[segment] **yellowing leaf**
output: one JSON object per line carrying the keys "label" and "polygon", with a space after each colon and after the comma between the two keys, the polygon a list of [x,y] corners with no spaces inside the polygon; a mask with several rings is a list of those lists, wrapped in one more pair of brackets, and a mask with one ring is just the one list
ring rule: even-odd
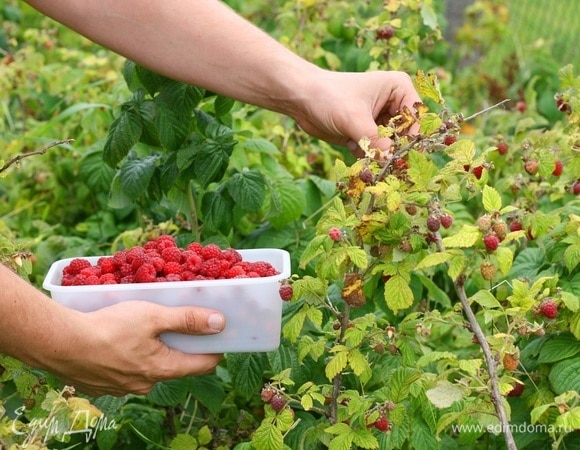
{"label": "yellowing leaf", "polygon": [[445,380],[439,380],[435,387],[426,391],[425,393],[430,402],[436,407],[440,409],[450,407],[454,403],[462,399],[464,395],[463,389]]}
{"label": "yellowing leaf", "polygon": [[417,90],[421,96],[424,96],[440,104],[444,104],[445,102],[441,94],[439,87],[437,76],[431,72],[426,75],[422,70],[418,70],[414,82]]}
{"label": "yellowing leaf", "polygon": [[395,275],[389,279],[385,285],[385,292],[384,290],[386,304],[393,312],[397,313],[397,311],[410,307],[413,304],[414,298],[413,294],[407,282],[403,276]]}
{"label": "yellowing leaf", "polygon": [[502,201],[501,196],[495,189],[487,185],[485,185],[483,189],[482,194],[483,205],[486,212],[491,213],[501,210],[502,205]]}
{"label": "yellowing leaf", "polygon": [[451,258],[451,254],[444,252],[438,252],[436,253],[428,254],[425,258],[418,263],[415,269],[421,269],[431,267],[443,263],[447,261]]}
{"label": "yellowing leaf", "polygon": [[463,225],[460,231],[453,235],[443,238],[442,241],[443,246],[447,248],[468,248],[474,246],[478,241],[481,237],[481,233],[477,227],[469,225]]}

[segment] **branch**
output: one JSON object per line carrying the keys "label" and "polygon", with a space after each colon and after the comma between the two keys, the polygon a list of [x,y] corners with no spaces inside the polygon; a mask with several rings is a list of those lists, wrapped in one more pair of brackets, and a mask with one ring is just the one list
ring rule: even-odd
{"label": "branch", "polygon": [[[507,413],[504,407],[503,400],[499,385],[499,380],[497,372],[497,364],[494,358],[490,347],[472,309],[465,291],[465,275],[461,274],[457,279],[455,283],[458,296],[465,314],[467,317],[469,324],[481,347],[483,352],[487,367],[487,371],[490,378],[491,390],[490,396],[503,431],[506,444],[508,450],[518,450],[510,428]],[[445,247],[441,244],[441,236],[437,232],[437,246],[439,251],[445,251]]]}
{"label": "branch", "polygon": [[468,117],[463,119],[463,121],[467,121],[472,119],[493,109],[502,105],[507,102],[511,101],[511,99],[504,99],[504,100],[482,110],[476,113],[475,113]]}
{"label": "branch", "polygon": [[18,155],[9,161],[0,168],[0,174],[6,170],[11,166],[19,162],[24,158],[36,155],[41,155],[47,152],[51,148],[60,145],[64,144],[68,144],[75,141],[73,139],[64,139],[66,140],[57,141],[53,142],[45,147],[41,149]]}

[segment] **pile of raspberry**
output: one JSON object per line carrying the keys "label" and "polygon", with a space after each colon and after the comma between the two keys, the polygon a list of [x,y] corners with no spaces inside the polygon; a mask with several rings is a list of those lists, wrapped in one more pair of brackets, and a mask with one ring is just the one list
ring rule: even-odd
{"label": "pile of raspberry", "polygon": [[63,270],[62,286],[97,285],[204,280],[265,277],[277,275],[279,273],[269,262],[244,262],[240,253],[234,249],[230,248],[223,250],[216,244],[203,245],[196,242],[189,244],[185,249],[177,246],[172,235],[164,235],[149,241],[145,245],[117,251],[113,256],[100,257],[94,266],[85,258],[74,258]]}

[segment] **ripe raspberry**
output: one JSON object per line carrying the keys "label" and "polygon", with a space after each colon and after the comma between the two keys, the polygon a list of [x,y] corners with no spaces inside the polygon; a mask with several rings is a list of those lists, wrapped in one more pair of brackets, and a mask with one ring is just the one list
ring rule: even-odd
{"label": "ripe raspberry", "polygon": [[575,195],[580,195],[580,181],[576,181],[573,186],[572,185],[571,192]]}
{"label": "ripe raspberry", "polygon": [[279,394],[280,393],[276,393],[271,397],[270,402],[270,404],[275,411],[280,412],[286,405],[286,400],[283,395]]}
{"label": "ripe raspberry", "polygon": [[508,371],[512,371],[516,370],[519,364],[519,359],[514,356],[514,355],[507,353],[506,353],[503,358],[503,365],[504,369]]}
{"label": "ripe raspberry", "polygon": [[119,282],[121,284],[131,284],[135,282],[134,280],[134,276],[135,275],[131,274],[122,277]]}
{"label": "ripe raspberry", "polygon": [[381,431],[385,432],[389,430],[390,428],[390,424],[388,418],[384,415],[378,418],[377,420],[374,424],[375,428],[376,428]]}
{"label": "ripe raspberry", "polygon": [[507,234],[507,224],[503,221],[497,221],[499,222],[495,222],[492,226],[492,229],[500,240],[500,242],[504,240]]}
{"label": "ripe raspberry", "polygon": [[376,30],[376,38],[379,40],[389,40],[394,36],[395,32],[394,28],[390,25],[386,24],[381,26]]}
{"label": "ripe raspberry", "polygon": [[527,160],[524,165],[524,169],[528,174],[533,176],[534,175],[538,173],[539,169],[539,165],[537,161],[535,160]]}
{"label": "ripe raspberry", "polygon": [[180,274],[175,273],[171,273],[166,276],[166,281],[171,282],[183,281],[183,280]]}
{"label": "ripe raspberry", "polygon": [[555,167],[552,173],[552,175],[559,177],[562,174],[563,170],[563,163],[561,160],[557,160],[555,163]]}
{"label": "ripe raspberry", "polygon": [[545,300],[541,303],[540,307],[540,311],[546,318],[553,319],[557,317],[558,312],[558,308],[556,304],[553,300]]}
{"label": "ripe raspberry", "polygon": [[225,260],[229,261],[232,265],[234,264],[242,261],[242,257],[240,253],[236,250],[232,248],[227,248],[229,249],[224,250],[222,255]]}
{"label": "ripe raspberry", "polygon": [[507,153],[508,149],[509,148],[507,143],[504,141],[500,141],[497,145],[497,150],[500,155],[504,155]]}
{"label": "ripe raspberry", "polygon": [[431,232],[435,232],[439,230],[441,225],[440,219],[435,215],[431,214],[427,219],[427,227]]}
{"label": "ripe raspberry", "polygon": [[474,175],[478,180],[482,178],[481,177],[483,173],[484,167],[480,165],[473,168],[472,172]]}
{"label": "ripe raspberry", "polygon": [[99,284],[117,284],[117,280],[114,274],[112,273],[105,273],[100,276],[99,280]]}
{"label": "ripe raspberry", "polygon": [[282,300],[285,301],[289,301],[292,299],[293,295],[293,289],[291,285],[289,284],[282,284],[279,289],[279,294]]}
{"label": "ripe raspberry", "polygon": [[143,263],[136,271],[134,277],[134,281],[137,283],[142,283],[155,282],[156,278],[157,272],[153,264],[149,263]]}
{"label": "ripe raspberry", "polygon": [[182,250],[177,247],[165,247],[161,252],[161,256],[165,262],[169,262],[171,261],[175,262],[180,263],[182,258]]}
{"label": "ripe raspberry", "polygon": [[519,112],[523,113],[526,111],[527,107],[527,106],[526,102],[522,101],[518,101],[516,105],[516,107]]}
{"label": "ripe raspberry", "polygon": [[328,232],[329,237],[334,241],[338,241],[341,239],[342,233],[340,229],[336,227],[332,227]]}
{"label": "ripe raspberry", "polygon": [[488,252],[492,252],[496,250],[497,250],[498,247],[500,242],[499,238],[494,234],[489,234],[485,236],[484,235],[483,241],[485,246],[488,251]]}
{"label": "ripe raspberry", "polygon": [[117,265],[113,257],[102,257],[98,259],[97,264],[101,269],[101,274],[114,273],[117,269]]}
{"label": "ripe raspberry", "polygon": [[140,253],[136,255],[135,255],[132,260],[130,264],[133,272],[136,272],[143,264],[147,263],[151,263],[151,258],[144,253]]}
{"label": "ripe raspberry", "polygon": [[85,268],[80,271],[81,272],[79,273],[87,278],[92,276],[96,276],[98,278],[101,274],[102,273],[100,267],[96,266],[90,266]]}
{"label": "ripe raspberry", "polygon": [[166,277],[170,274],[177,274],[181,273],[183,269],[182,268],[181,264],[180,264],[176,262],[172,261],[170,262],[166,262],[163,269],[163,273]]}
{"label": "ripe raspberry", "polygon": [[448,214],[443,214],[440,218],[441,225],[445,228],[448,229],[452,226],[453,222],[453,216],[452,216]]}
{"label": "ripe raspberry", "polygon": [[116,252],[113,256],[113,259],[117,266],[118,267],[122,266],[121,265],[126,263],[127,253],[125,250],[121,250]]}
{"label": "ripe raspberry", "polygon": [[214,258],[221,258],[222,256],[222,250],[218,245],[214,244],[208,244],[201,249],[200,254],[204,260],[208,260]]}
{"label": "ripe raspberry", "polygon": [[483,278],[488,281],[492,279],[495,275],[497,271],[496,266],[492,263],[487,262],[489,263],[482,263],[480,267],[480,271]]}
{"label": "ripe raspberry", "polygon": [[258,261],[260,262],[256,262],[252,263],[251,267],[251,271],[258,273],[260,277],[265,277],[277,275],[278,273],[274,267],[270,264],[266,262]]}
{"label": "ripe raspberry", "polygon": [[187,246],[187,250],[193,251],[194,253],[201,254],[201,250],[203,249],[203,245],[201,243],[197,242],[192,242]]}
{"label": "ripe raspberry", "polygon": [[445,136],[443,141],[444,145],[449,146],[456,142],[457,141],[457,137],[454,135],[449,134]]}
{"label": "ripe raspberry", "polygon": [[170,235],[163,235],[158,237],[156,241],[157,243],[157,249],[160,253],[161,252],[166,248],[176,247],[176,245],[174,237]]}
{"label": "ripe raspberry", "polygon": [[510,397],[520,397],[524,390],[524,384],[516,382],[511,386],[513,386],[512,390],[507,394]]}
{"label": "ripe raspberry", "polygon": [[[229,269],[229,264],[227,261],[216,258],[212,258],[203,262],[201,267],[199,273],[204,276],[211,279],[215,279],[219,278]],[[228,267],[224,269],[221,263],[224,262]]]}
{"label": "ripe raspberry", "polygon": [[96,285],[100,284],[99,281],[99,277],[95,275],[91,275],[87,277],[86,276],[84,284],[87,285]]}
{"label": "ripe raspberry", "polygon": [[71,275],[76,275],[78,274],[84,269],[91,266],[90,262],[88,260],[80,258],[76,258],[72,260],[64,270],[65,273]]}
{"label": "ripe raspberry", "polygon": [[244,276],[246,275],[246,271],[244,269],[241,265],[234,265],[230,269],[229,268],[225,274],[225,278],[230,279],[239,277]]}
{"label": "ripe raspberry", "polygon": [[523,229],[523,227],[522,223],[516,220],[515,220],[511,222],[510,223],[509,228],[511,232],[519,231]]}

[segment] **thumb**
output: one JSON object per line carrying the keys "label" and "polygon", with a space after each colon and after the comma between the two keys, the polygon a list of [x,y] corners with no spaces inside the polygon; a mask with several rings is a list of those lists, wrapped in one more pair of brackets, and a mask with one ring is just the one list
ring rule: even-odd
{"label": "thumb", "polygon": [[226,320],[224,315],[221,312],[206,308],[191,306],[183,307],[164,307],[158,317],[158,326],[157,331],[160,333],[170,332],[194,335],[206,335],[219,333],[224,329]]}

